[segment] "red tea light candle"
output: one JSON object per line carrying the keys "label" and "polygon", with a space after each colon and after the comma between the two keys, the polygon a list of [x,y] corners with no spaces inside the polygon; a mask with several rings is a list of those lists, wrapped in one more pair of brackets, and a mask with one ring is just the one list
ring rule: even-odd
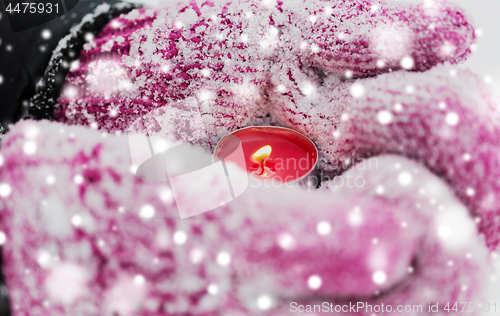
{"label": "red tea light candle", "polygon": [[[244,161],[230,161],[248,172],[255,178],[263,180],[270,180],[280,183],[287,183],[306,180],[313,176],[316,168],[318,157],[317,149],[313,142],[305,136],[291,129],[281,127],[265,126],[260,127],[249,127],[238,130],[224,137],[218,144],[214,152],[214,156],[227,162],[235,147],[241,144],[245,158]],[[234,141],[236,136],[238,140],[237,145]]]}

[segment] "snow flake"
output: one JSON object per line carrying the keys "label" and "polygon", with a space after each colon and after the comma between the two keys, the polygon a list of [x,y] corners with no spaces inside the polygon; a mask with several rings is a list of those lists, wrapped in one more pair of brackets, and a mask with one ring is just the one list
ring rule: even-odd
{"label": "snow flake", "polygon": [[150,219],[154,217],[155,215],[155,211],[154,207],[148,204],[146,204],[142,206],[139,213],[139,216],[144,219]]}
{"label": "snow flake", "polygon": [[257,302],[257,307],[261,310],[269,310],[272,306],[273,303],[271,298],[270,297],[266,295],[261,295],[263,296],[258,297]]}
{"label": "snow flake", "polygon": [[94,40],[94,34],[90,33],[92,32],[87,32],[86,34],[85,32],[84,39],[86,42],[90,42],[90,41]]}
{"label": "snow flake", "polygon": [[398,175],[398,181],[401,185],[406,186],[410,185],[413,179],[413,177],[410,172],[404,171]]}
{"label": "snow flake", "polygon": [[51,38],[52,34],[50,30],[48,29],[44,29],[43,31],[42,29],[41,35],[43,39],[47,40]]}
{"label": "snow flake", "polygon": [[353,72],[350,70],[346,70],[344,74],[347,79],[351,79],[353,75]]}
{"label": "snow flake", "polygon": [[40,131],[37,126],[33,125],[30,125],[26,127],[24,131],[24,136],[29,139],[36,139],[38,136],[40,132]]}
{"label": "snow flake", "polygon": [[75,98],[77,96],[78,92],[78,88],[72,85],[69,85],[65,87],[63,94],[65,96],[68,98]]}
{"label": "snow flake", "polygon": [[286,250],[289,250],[293,248],[295,244],[295,240],[294,240],[293,236],[287,233],[282,233],[278,235],[277,239],[278,245],[282,248]]}
{"label": "snow flake", "polygon": [[224,251],[223,251],[218,254],[216,259],[218,264],[222,266],[226,266],[230,264],[231,260],[231,258],[230,254]]}
{"label": "snow flake", "polygon": [[387,276],[385,272],[379,270],[379,271],[374,272],[372,276],[372,279],[375,284],[380,285],[385,283],[387,279]]}
{"label": "snow flake", "polygon": [[383,68],[386,64],[384,60],[377,60],[377,64],[376,64],[378,68]]}
{"label": "snow flake", "polygon": [[322,221],[317,224],[317,231],[319,234],[324,236],[329,234],[331,231],[331,224],[326,221]]}
{"label": "snow flake", "polygon": [[376,188],[376,193],[380,195],[383,194],[384,194],[385,190],[384,186],[380,185],[379,184]]}
{"label": "snow flake", "polygon": [[305,94],[303,95],[308,96],[314,93],[316,89],[311,83],[305,82],[307,83],[303,83],[300,90],[301,90],[302,94]]}
{"label": "snow flake", "polygon": [[277,36],[279,34],[279,30],[278,28],[273,26],[274,27],[270,27],[269,32],[270,35],[273,36]]}
{"label": "snow flake", "polygon": [[23,152],[27,155],[32,155],[36,153],[37,149],[37,145],[35,141],[28,141],[24,143],[23,148]]}
{"label": "snow flake", "polygon": [[179,231],[181,230],[177,231],[176,231],[173,236],[174,243],[179,244],[177,245],[181,245],[185,243],[186,243],[187,239],[187,234],[183,231]]}
{"label": "snow flake", "polygon": [[286,93],[288,91],[285,85],[281,84],[276,87],[276,91],[280,92],[281,93]]}
{"label": "snow flake", "polygon": [[207,292],[211,295],[217,295],[219,291],[219,289],[217,285],[212,283],[213,284],[210,284],[207,288]]}
{"label": "snow flake", "polygon": [[2,231],[0,231],[0,246],[5,244],[5,243],[7,239],[7,238],[6,234]]}
{"label": "snow flake", "polygon": [[451,126],[453,126],[457,125],[459,121],[459,117],[457,113],[453,112],[449,112],[446,116],[445,119],[446,123]]}
{"label": "snow flake", "polygon": [[80,61],[78,60],[74,60],[76,61],[71,62],[70,67],[70,71],[73,71],[79,68],[80,66]]}
{"label": "snow flake", "polygon": [[350,91],[351,95],[355,98],[359,98],[363,96],[365,92],[365,90],[364,86],[360,83],[355,83],[350,87]]}
{"label": "snow flake", "polygon": [[134,164],[133,164],[129,167],[129,171],[133,174],[135,175],[139,166],[138,166]]}
{"label": "snow flake", "polygon": [[441,48],[441,54],[444,56],[448,56],[452,55],[455,51],[456,50],[456,46],[446,41]]}
{"label": "snow flake", "polygon": [[201,101],[207,101],[215,98],[215,96],[213,92],[205,90],[202,90],[199,95],[198,99]]}
{"label": "snow flake", "polygon": [[162,202],[166,203],[170,203],[172,202],[174,197],[171,189],[167,187],[161,187],[159,191],[159,195]]}
{"label": "snow flake", "polygon": [[40,266],[44,268],[49,268],[52,263],[52,257],[50,253],[44,250],[40,250],[38,254],[37,261]]}
{"label": "snow flake", "polygon": [[84,179],[82,175],[78,174],[74,176],[73,180],[75,184],[79,184],[78,185],[83,183]]}
{"label": "snow flake", "polygon": [[407,85],[405,88],[405,92],[409,94],[411,94],[415,92],[415,87],[412,85]]}
{"label": "snow flake", "polygon": [[406,56],[402,58],[400,62],[401,67],[406,70],[410,70],[414,68],[415,63],[413,58],[409,56]]}
{"label": "snow flake", "polygon": [[360,212],[358,208],[355,209],[355,210],[349,213],[348,218],[348,222],[351,226],[356,227],[362,224],[363,220],[363,217]]}
{"label": "snow flake", "polygon": [[145,280],[146,281],[144,276],[139,274],[137,275],[135,275],[133,280],[134,284],[141,286],[145,284]]}
{"label": "snow flake", "polygon": [[393,118],[393,116],[391,112],[386,110],[382,110],[377,113],[377,119],[380,124],[385,125],[386,125],[392,122]]}
{"label": "snow flake", "polygon": [[122,25],[119,21],[115,20],[114,19],[111,23],[111,26],[113,29],[117,29],[121,27]]}
{"label": "snow flake", "polygon": [[76,226],[74,227],[79,227],[83,224],[83,220],[82,216],[81,216],[77,214],[76,214],[72,216],[71,221],[72,225]]}
{"label": "snow flake", "polygon": [[54,184],[56,181],[56,179],[54,175],[48,175],[46,178],[46,183],[50,185]]}
{"label": "snow flake", "polygon": [[473,196],[475,195],[475,191],[474,189],[469,187],[469,188],[466,189],[466,194],[469,196]]}
{"label": "snow flake", "polygon": [[311,289],[315,290],[320,288],[322,284],[322,278],[317,275],[313,275],[309,277],[307,281],[308,285]]}

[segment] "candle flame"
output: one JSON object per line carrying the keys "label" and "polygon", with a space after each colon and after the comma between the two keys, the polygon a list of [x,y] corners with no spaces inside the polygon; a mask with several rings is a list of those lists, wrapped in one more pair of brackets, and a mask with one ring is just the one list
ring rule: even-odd
{"label": "candle flame", "polygon": [[258,150],[252,155],[252,159],[256,161],[262,161],[269,157],[272,151],[272,147],[268,145],[266,145]]}

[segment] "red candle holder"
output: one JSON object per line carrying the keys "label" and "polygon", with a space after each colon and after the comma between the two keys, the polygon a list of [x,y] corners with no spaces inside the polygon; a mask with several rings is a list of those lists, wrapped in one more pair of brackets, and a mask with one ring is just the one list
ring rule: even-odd
{"label": "red candle holder", "polygon": [[[223,137],[216,147],[214,154],[214,158],[223,159],[227,162],[230,161],[249,173],[253,179],[258,179],[264,181],[272,181],[275,183],[296,183],[294,182],[306,183],[313,186],[317,184],[316,169],[317,171],[318,152],[314,143],[307,137],[289,128],[270,126],[254,126],[241,129]],[[240,143],[242,147],[245,157],[244,161],[234,159],[232,161],[230,155]]]}

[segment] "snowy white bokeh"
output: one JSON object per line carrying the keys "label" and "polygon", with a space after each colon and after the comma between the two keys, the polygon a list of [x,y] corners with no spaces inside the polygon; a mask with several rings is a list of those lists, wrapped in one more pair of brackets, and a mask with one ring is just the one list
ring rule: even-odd
{"label": "snowy white bokeh", "polygon": [[412,64],[410,65],[410,61],[404,59],[407,55],[414,35],[412,30],[402,23],[394,22],[391,24],[380,24],[369,34],[372,34],[371,41],[374,46],[375,50],[379,55],[379,57],[389,61],[397,62],[403,59],[402,63],[406,66],[410,66],[409,68],[403,67],[406,69],[412,69]]}

